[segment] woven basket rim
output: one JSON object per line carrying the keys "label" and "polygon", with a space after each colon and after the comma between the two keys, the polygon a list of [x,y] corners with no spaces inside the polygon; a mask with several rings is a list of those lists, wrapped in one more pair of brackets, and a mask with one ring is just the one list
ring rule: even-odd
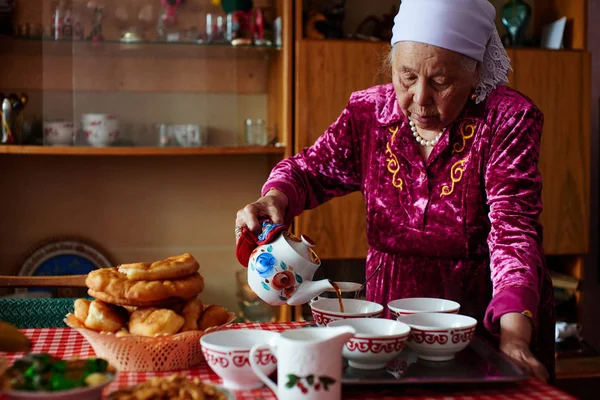
{"label": "woven basket rim", "polygon": [[[237,316],[234,312],[228,311],[229,318],[226,323],[217,326],[211,327],[203,331],[199,330],[190,331],[177,333],[173,335],[163,335],[152,337],[129,334],[117,337],[115,333],[107,332],[100,332],[81,326],[79,320],[75,317],[73,313],[68,313],[63,321],[69,327],[78,331],[87,338],[84,334],[93,335],[99,335],[109,337],[124,342],[133,342],[131,343],[164,341],[185,340],[189,336],[194,337],[201,336],[210,332],[216,331],[234,322]],[[72,320],[76,321],[75,324]]]}

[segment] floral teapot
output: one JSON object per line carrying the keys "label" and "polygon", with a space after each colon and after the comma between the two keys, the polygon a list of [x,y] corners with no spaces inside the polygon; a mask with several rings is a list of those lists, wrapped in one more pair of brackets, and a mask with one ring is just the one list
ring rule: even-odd
{"label": "floral teapot", "polygon": [[311,239],[304,235],[299,238],[287,231],[282,231],[275,240],[259,246],[251,252],[248,264],[248,284],[261,299],[270,305],[277,306],[286,304],[291,305],[301,305],[307,303],[312,299],[327,290],[331,290],[333,286],[329,280],[325,279],[317,281],[312,281],[315,272],[321,264],[319,259],[313,249],[315,245]]}

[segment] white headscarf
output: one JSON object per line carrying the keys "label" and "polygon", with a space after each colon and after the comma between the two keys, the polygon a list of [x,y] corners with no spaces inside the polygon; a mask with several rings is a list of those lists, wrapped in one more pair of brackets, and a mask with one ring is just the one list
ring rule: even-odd
{"label": "white headscarf", "polygon": [[496,86],[506,84],[508,80],[508,73],[511,68],[510,61],[495,27],[495,10],[488,0],[403,0],[398,13],[395,18],[391,43],[393,45],[401,41],[408,41],[424,43],[447,49],[469,57],[481,63],[479,82],[475,90],[477,95],[476,102],[481,102]]}

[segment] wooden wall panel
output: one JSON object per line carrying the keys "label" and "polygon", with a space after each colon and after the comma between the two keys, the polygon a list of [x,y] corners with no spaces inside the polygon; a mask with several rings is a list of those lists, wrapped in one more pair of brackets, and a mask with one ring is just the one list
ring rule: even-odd
{"label": "wooden wall panel", "polygon": [[0,179],[4,196],[0,197],[0,206],[4,211],[0,228],[0,274],[14,273],[22,257],[37,243],[58,235],[72,235],[84,237],[104,248],[115,263],[158,260],[173,255],[190,252],[198,259],[206,287],[200,297],[205,304],[221,304],[233,311],[237,311],[235,271],[244,269],[237,261],[235,255],[235,238],[233,230],[236,211],[257,198],[259,190],[268,173],[266,156],[178,157],[70,157],[1,155],[0,160]]}
{"label": "wooden wall panel", "polygon": [[[282,48],[275,57],[271,57],[269,64],[268,77],[268,123],[272,135],[276,138],[277,142],[286,144],[287,151],[286,155],[291,155],[291,149],[293,125],[293,111],[292,107],[293,81],[293,24],[289,23],[282,26]],[[278,0],[278,13],[283,15],[283,20],[292,21],[294,11],[290,2],[285,0]]]}
{"label": "wooden wall panel", "polygon": [[540,166],[544,181],[543,195],[544,209],[542,220],[544,227],[544,246],[547,254],[583,254],[588,252],[589,206],[589,170],[590,120],[589,116],[590,100],[589,90],[590,82],[589,70],[590,60],[589,54],[581,52],[534,50],[516,49],[515,54],[515,87],[534,101],[544,114],[545,121],[541,147]]}
{"label": "wooden wall panel", "polygon": [[[310,145],[335,121],[346,105],[351,93],[390,80],[384,71],[383,62],[388,45],[380,43],[363,43],[339,41],[313,41],[303,40],[297,42],[296,79],[296,130],[295,146],[296,152]],[[335,199],[313,210],[305,212],[296,220],[296,232],[309,235],[319,244],[318,253],[321,258],[356,258],[365,257],[368,249],[365,234],[365,213],[363,197],[358,193]]]}

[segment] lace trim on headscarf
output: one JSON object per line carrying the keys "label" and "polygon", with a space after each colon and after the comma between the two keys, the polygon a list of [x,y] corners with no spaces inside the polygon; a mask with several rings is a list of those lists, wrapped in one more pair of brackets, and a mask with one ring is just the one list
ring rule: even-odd
{"label": "lace trim on headscarf", "polygon": [[483,60],[480,71],[479,81],[475,90],[477,96],[475,102],[480,103],[498,86],[504,85],[508,83],[508,74],[511,69],[510,60],[496,29],[494,29],[486,47]]}

